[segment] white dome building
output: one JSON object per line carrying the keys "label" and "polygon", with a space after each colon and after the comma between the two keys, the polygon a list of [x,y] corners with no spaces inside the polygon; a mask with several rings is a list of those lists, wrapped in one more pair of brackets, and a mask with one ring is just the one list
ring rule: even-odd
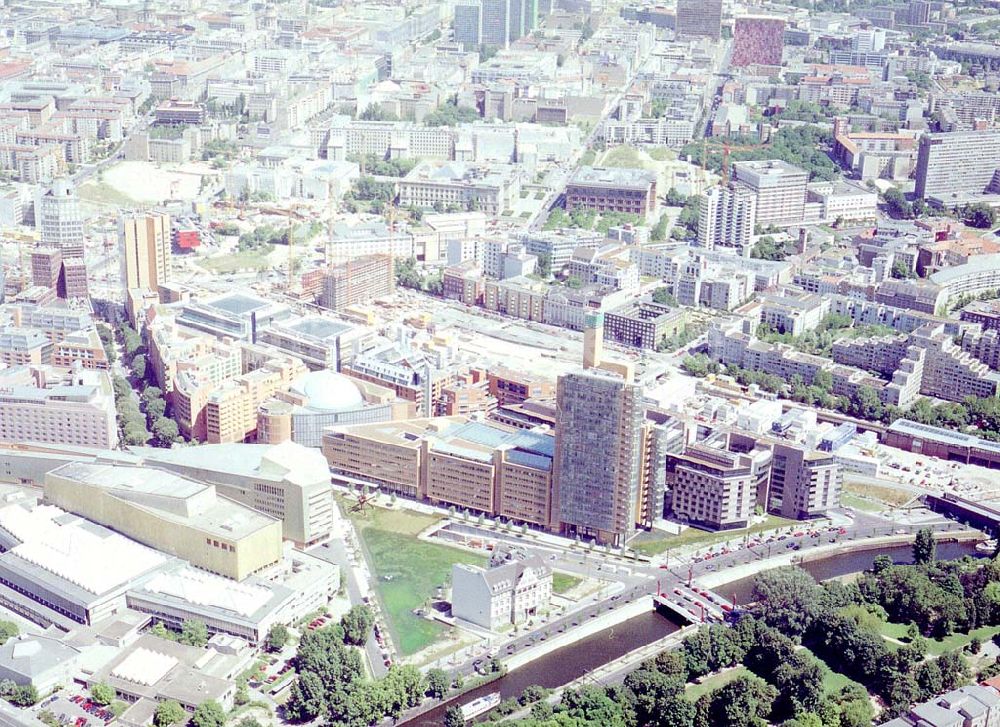
{"label": "white dome building", "polygon": [[308,372],[292,383],[287,396],[292,400],[291,413],[291,441],[310,447],[321,447],[323,430],[331,426],[374,423],[393,419],[395,397],[392,391],[356,380],[329,369]]}

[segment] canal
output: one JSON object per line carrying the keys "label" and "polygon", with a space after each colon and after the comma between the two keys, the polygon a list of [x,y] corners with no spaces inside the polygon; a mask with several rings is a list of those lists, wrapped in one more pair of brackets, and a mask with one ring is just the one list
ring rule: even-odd
{"label": "canal", "polygon": [[[530,685],[557,688],[577,679],[600,666],[680,629],[681,623],[653,610],[539,658],[496,681],[470,691],[421,715],[403,723],[412,727],[433,727],[443,724],[445,709],[454,704],[462,704],[489,693],[499,691],[503,699],[517,697]],[[876,556],[888,555],[897,563],[912,563],[911,546],[903,545],[834,555],[805,563],[801,566],[820,581],[870,569]],[[743,603],[749,600],[752,594],[753,576],[716,587],[716,592]],[[974,554],[975,543],[938,543],[937,554],[939,559],[948,560]]]}

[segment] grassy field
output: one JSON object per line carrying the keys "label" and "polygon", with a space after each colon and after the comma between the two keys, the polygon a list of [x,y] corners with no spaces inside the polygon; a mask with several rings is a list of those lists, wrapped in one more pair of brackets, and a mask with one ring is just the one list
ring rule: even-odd
{"label": "grassy field", "polygon": [[269,270],[272,266],[269,260],[269,255],[273,249],[273,245],[263,250],[252,250],[200,260],[198,264],[205,269],[218,274],[229,274],[247,269],[262,270]]}
{"label": "grassy field", "polygon": [[645,164],[642,154],[637,150],[628,146],[623,145],[611,148],[605,154],[601,160],[601,166],[606,167],[631,168],[644,168]]}
{"label": "grassy field", "polygon": [[866,512],[880,512],[886,509],[885,504],[876,502],[850,494],[843,494],[841,497],[841,505]]}
{"label": "grassy field", "polygon": [[559,594],[567,592],[582,582],[581,578],[569,574],[558,572],[553,572],[553,580],[552,589],[554,593]]}
{"label": "grassy field", "polygon": [[688,685],[685,690],[685,696],[692,701],[696,700],[704,694],[720,688],[742,676],[750,675],[751,671],[741,664],[731,669],[713,675],[708,677],[698,684]]}
{"label": "grassy field", "polygon": [[367,550],[381,601],[388,617],[396,645],[404,656],[413,654],[434,643],[444,632],[445,626],[412,613],[434,595],[436,589],[449,581],[453,563],[485,564],[487,559],[455,548],[417,540],[416,535],[441,519],[435,516],[419,514],[406,511],[371,508],[363,514],[349,512],[349,506],[343,508],[354,521]]}
{"label": "grassy field", "polygon": [[[824,660],[816,657],[820,665],[823,672],[823,684],[824,694],[829,695],[839,692],[843,687],[856,682],[848,677],[831,669]],[[803,647],[805,651],[815,654],[809,648]]]}
{"label": "grassy field", "polygon": [[[737,530],[721,532],[709,532],[693,528],[689,528],[678,535],[668,535],[664,537],[642,541],[638,539],[632,543],[632,547],[643,554],[650,555],[656,555],[661,554],[669,549],[688,546],[698,546],[703,547],[723,542],[746,535],[749,530]],[[797,521],[769,515],[762,523],[749,527],[750,535],[761,532],[794,525]]]}
{"label": "grassy field", "polygon": [[915,496],[913,492],[888,486],[882,486],[848,481],[844,482],[844,491],[848,494],[894,506],[900,506],[912,500]]}
{"label": "grassy field", "polygon": [[[965,648],[973,638],[979,638],[983,643],[987,642],[1000,632],[1000,626],[987,626],[972,630],[966,634],[956,633],[941,639],[927,638],[927,653],[934,656],[938,656],[946,652]],[[889,622],[880,627],[880,632],[884,638],[907,642],[908,625]]]}
{"label": "grassy field", "polygon": [[84,184],[77,191],[78,197],[82,200],[98,204],[119,206],[130,208],[138,206],[139,202],[104,182],[91,181]]}

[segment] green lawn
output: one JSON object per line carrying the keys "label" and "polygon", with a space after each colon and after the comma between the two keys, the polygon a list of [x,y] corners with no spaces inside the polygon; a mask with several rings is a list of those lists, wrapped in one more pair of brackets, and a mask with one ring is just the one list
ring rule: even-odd
{"label": "green lawn", "polygon": [[[707,546],[727,541],[747,534],[747,530],[733,530],[721,532],[711,532],[700,530],[696,528],[689,528],[678,535],[668,535],[644,541],[637,539],[633,542],[632,547],[643,554],[651,556],[661,554],[667,550],[687,546]],[[753,526],[748,530],[751,535],[761,532],[794,525],[797,521],[771,515],[761,523]]]}
{"label": "green lawn", "polygon": [[633,168],[644,168],[644,163],[642,157],[639,151],[631,147],[625,145],[614,147],[607,151],[601,161],[601,166],[606,167]]}
{"label": "green lawn", "polygon": [[847,481],[844,485],[844,494],[851,494],[884,503],[891,506],[899,506],[911,501],[916,496],[913,492],[889,486],[883,486]]}
{"label": "green lawn", "polygon": [[442,518],[399,510],[371,508],[362,514],[350,512],[350,501],[343,501],[343,509],[355,522],[368,554],[382,605],[385,609],[397,647],[404,656],[413,654],[430,645],[440,637],[446,627],[412,613],[434,595],[437,587],[448,583],[453,563],[485,564],[486,558],[459,549],[418,540],[416,535]]}
{"label": "green lawn", "polygon": [[553,578],[552,589],[554,593],[559,594],[567,592],[583,581],[581,578],[569,574],[558,572],[553,572]]}
{"label": "green lawn", "polygon": [[[837,693],[845,686],[849,684],[856,684],[855,681],[844,675],[831,669],[824,660],[816,657],[819,663],[823,673],[823,687],[825,696]],[[809,648],[803,647],[804,650],[809,652],[816,656]]]}
{"label": "green lawn", "polygon": [[221,274],[233,273],[248,269],[261,270],[266,270],[272,267],[269,261],[269,255],[274,246],[270,246],[261,250],[251,250],[199,260],[198,264],[209,271]]}
{"label": "green lawn", "polygon": [[696,701],[702,695],[722,687],[740,677],[753,674],[744,665],[739,665],[734,668],[710,676],[704,679],[701,683],[688,685],[685,690],[685,696],[692,701]]}
{"label": "green lawn", "polygon": [[[927,653],[934,656],[938,656],[946,652],[965,648],[973,638],[978,638],[984,643],[992,639],[994,635],[1000,633],[1000,626],[986,626],[973,630],[966,634],[956,633],[942,639],[927,638]],[[908,625],[890,622],[883,625],[880,629],[882,636],[888,639],[894,639],[904,642],[908,642],[907,634]]]}
{"label": "green lawn", "polygon": [[928,654],[937,656],[946,652],[964,648],[974,638],[979,638],[982,642],[986,642],[992,639],[996,634],[1000,633],[1000,626],[986,626],[971,631],[967,634],[953,634],[943,639],[928,639]]}
{"label": "green lawn", "polygon": [[841,505],[866,512],[881,512],[887,508],[884,504],[874,502],[870,500],[849,494],[842,494],[841,499]]}
{"label": "green lawn", "polygon": [[90,181],[78,188],[77,195],[82,200],[99,204],[120,206],[129,208],[138,206],[138,202],[105,182],[97,181]]}

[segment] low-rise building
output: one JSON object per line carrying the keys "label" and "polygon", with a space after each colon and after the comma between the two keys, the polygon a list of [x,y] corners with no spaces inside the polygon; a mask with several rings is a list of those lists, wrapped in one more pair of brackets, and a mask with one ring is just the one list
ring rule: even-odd
{"label": "low-rise building", "polygon": [[505,626],[521,624],[533,617],[541,615],[548,607],[552,592],[552,571],[538,555],[527,556],[513,548],[499,548],[493,552],[488,568],[456,563],[452,569],[452,615],[457,619],[491,630],[498,630]]}
{"label": "low-rise building", "polygon": [[644,218],[656,209],[656,175],[648,171],[637,169],[603,168],[583,166],[577,169],[566,185],[566,210],[584,209],[593,210],[600,213],[608,212],[631,213]]}

